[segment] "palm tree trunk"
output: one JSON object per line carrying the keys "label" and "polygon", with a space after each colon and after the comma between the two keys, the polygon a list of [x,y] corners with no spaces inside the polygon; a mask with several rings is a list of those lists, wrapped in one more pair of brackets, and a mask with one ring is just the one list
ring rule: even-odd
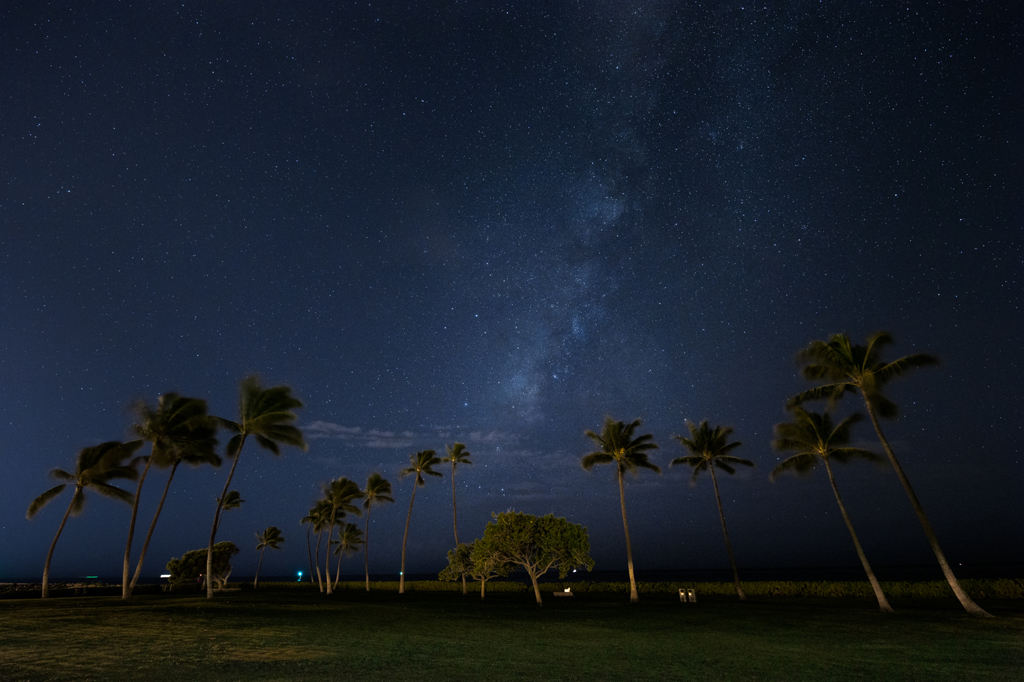
{"label": "palm tree trunk", "polygon": [[957,598],[965,610],[973,615],[984,617],[993,617],[973,601],[960,586],[940,547],[936,536],[924,511],[895,455],[884,436],[878,421],[872,404],[869,398],[861,391],[870,418],[881,443],[911,502],[944,575]]}
{"label": "palm tree trunk", "polygon": [[307,555],[309,563],[309,579],[312,584],[313,581],[313,566],[311,550],[310,543],[310,534],[312,523],[311,521],[307,528]]}
{"label": "palm tree trunk", "polygon": [[318,541],[316,553],[316,570],[317,580],[320,592],[324,593],[324,587],[319,564],[319,554],[322,538],[323,530],[321,527],[318,532]]}
{"label": "palm tree trunk", "polygon": [[[326,594],[331,595],[332,591],[331,581],[329,565],[329,559],[331,552],[331,539],[333,532],[334,525],[332,523],[328,529],[328,545],[325,554],[325,572],[324,570],[326,581]],[[334,509],[332,508],[332,519],[334,515]]]}
{"label": "palm tree trunk", "polygon": [[338,582],[340,581],[340,568],[341,562],[344,552],[343,550],[339,555],[339,557],[337,561],[336,574],[334,582],[334,587],[336,591]]}
{"label": "palm tree trunk", "polygon": [[894,612],[887,600],[860,544],[844,505],[837,487],[828,457],[823,457],[829,479],[843,518],[850,533],[857,553],[871,585],[879,605],[880,611],[887,613]]}
{"label": "palm tree trunk", "polygon": [[406,544],[415,494],[417,485],[417,482],[414,478],[414,487],[410,502],[410,505],[405,526],[405,530],[403,538],[401,564],[400,579],[399,594],[404,594],[405,570]]}
{"label": "palm tree trunk", "polygon": [[206,578],[206,583],[207,599],[213,598],[213,581],[210,579],[212,571],[212,550],[215,543],[215,538],[219,525],[223,502],[227,494],[233,475],[238,464],[244,443],[247,436],[243,436],[225,484],[222,494],[219,498],[211,531],[207,557]]}
{"label": "palm tree trunk", "polygon": [[258,575],[260,571],[262,563],[263,557],[266,547],[264,546],[261,550],[260,559],[254,579],[254,583],[253,588],[256,589],[258,581]]}
{"label": "palm tree trunk", "polygon": [[81,492],[81,487],[77,485],[68,507],[64,515],[48,551],[44,566],[41,594],[41,598],[48,598],[49,594],[49,571],[52,557],[58,540],[69,516],[76,499]]}
{"label": "palm tree trunk", "polygon": [[735,585],[739,599],[746,600],[745,594],[742,589],[735,560],[728,533],[716,479],[713,462],[708,464],[712,475],[715,494],[728,555],[733,570]]}
{"label": "palm tree trunk", "polygon": [[130,556],[141,491],[149,469],[152,463],[156,447],[156,442],[154,441],[151,446],[151,454],[147,459],[146,464],[139,478],[136,491],[133,500],[127,539],[123,562],[122,587],[122,599],[125,600],[131,596],[131,590],[129,584],[130,560]]}
{"label": "palm tree trunk", "polygon": [[[624,500],[624,489],[623,472],[621,467],[617,467],[618,483],[619,488],[622,517],[624,526],[627,555],[627,562],[630,585],[630,603],[636,603],[639,601],[634,572],[633,562],[631,550],[631,544],[626,513],[626,508]],[[538,602],[539,600],[539,591],[538,593]]]}
{"label": "palm tree trunk", "polygon": [[175,462],[171,470],[161,498],[147,533],[140,555],[134,575],[128,587],[128,596],[131,596],[133,590],[140,576],[145,556],[147,552],[150,541],[163,506],[178,465],[181,462]]}
{"label": "palm tree trunk", "polygon": [[[455,542],[456,549],[459,545],[457,527],[457,512],[456,499],[455,476],[455,463],[453,459],[452,466],[452,488],[453,510],[453,518]],[[462,575],[462,594],[466,596],[467,590],[466,577],[464,573]]]}
{"label": "palm tree trunk", "polygon": [[365,583],[366,591],[370,593],[370,585],[368,567],[368,524],[371,507],[372,505],[366,507],[365,529],[364,534],[364,559]]}

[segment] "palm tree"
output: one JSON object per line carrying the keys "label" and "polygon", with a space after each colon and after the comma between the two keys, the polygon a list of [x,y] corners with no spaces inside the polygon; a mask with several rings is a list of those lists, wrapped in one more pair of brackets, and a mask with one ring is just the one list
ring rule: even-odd
{"label": "palm tree", "polygon": [[803,374],[808,380],[829,382],[794,396],[788,405],[797,405],[810,400],[827,399],[832,405],[847,393],[860,393],[877,436],[909,498],[946,579],[963,608],[973,615],[992,617],[969,597],[959,584],[941,549],[930,523],[908,479],[880,427],[878,417],[893,419],[898,415],[897,405],[884,396],[882,391],[886,384],[915,368],[936,365],[940,361],[934,356],[922,353],[905,356],[891,362],[884,362],[881,357],[883,349],[893,342],[892,335],[884,330],[869,336],[866,346],[852,345],[847,334],[834,334],[826,341],[815,340],[797,354],[797,361],[803,365]]}
{"label": "palm tree", "polygon": [[307,552],[309,564],[309,579],[312,584],[314,573],[313,568],[312,553],[310,543],[310,533],[315,523],[316,519],[314,515],[316,509],[310,509],[309,514],[300,521],[301,525],[307,526]]}
{"label": "palm tree", "polygon": [[330,504],[325,498],[317,501],[314,507],[310,510],[307,518],[311,521],[313,530],[318,531],[318,539],[315,556],[316,575],[318,584],[321,592],[324,592],[324,586],[319,563],[319,553],[322,540],[323,530],[331,524],[330,511]]}
{"label": "palm tree", "polygon": [[[207,403],[199,399],[181,397],[174,393],[168,393],[161,396],[155,409],[140,400],[134,407],[139,421],[131,427],[140,440],[151,442],[151,453],[140,476],[133,504],[123,568],[122,599],[129,599],[140,576],[146,552],[177,467],[184,461],[195,467],[207,463],[219,468],[222,459],[214,452],[217,444],[215,419],[207,415]],[[162,468],[170,466],[171,470],[158,506],[151,523],[132,580],[128,581],[129,561],[141,491],[147,472],[152,464]]]}
{"label": "palm tree", "polygon": [[634,572],[630,538],[624,498],[624,475],[627,470],[636,474],[639,468],[645,468],[660,473],[660,468],[648,461],[647,451],[658,448],[651,434],[640,435],[634,438],[633,434],[642,422],[639,418],[628,424],[607,416],[600,434],[588,430],[584,433],[602,449],[584,456],[581,462],[584,469],[589,471],[595,464],[615,463],[616,467],[622,516],[625,534],[628,570],[631,590],[630,597],[631,604],[639,601]]}
{"label": "palm tree", "polygon": [[710,470],[713,482],[715,495],[728,554],[733,570],[736,590],[740,600],[745,600],[745,595],[742,589],[735,560],[728,533],[715,473],[715,467],[731,475],[735,473],[734,465],[754,466],[753,462],[726,454],[740,446],[741,442],[727,443],[728,437],[733,431],[731,427],[718,426],[712,431],[705,419],[698,428],[692,422],[686,421],[691,437],[673,436],[693,454],[673,459],[669,466],[684,464],[694,467],[690,485],[695,485],[698,474],[704,470]]}
{"label": "palm tree", "polygon": [[[279,386],[263,389],[257,376],[249,376],[241,382],[239,411],[241,421],[235,422],[224,419],[217,419],[220,426],[234,433],[226,448],[226,455],[234,460],[228,475],[221,498],[227,494],[246,439],[252,435],[260,446],[276,455],[280,454],[279,444],[291,445],[306,451],[307,446],[301,431],[291,424],[298,418],[293,410],[302,407],[302,402],[293,396],[289,386]],[[212,552],[222,512],[221,501],[219,497],[211,530],[207,562],[207,576],[212,568]],[[207,581],[207,598],[213,598],[213,587],[211,581]]]}
{"label": "palm tree", "polygon": [[[450,462],[452,467],[452,491],[454,532],[456,548],[459,544],[457,529],[457,513],[456,500],[455,473],[457,464],[464,464],[471,465],[472,463],[469,458],[471,454],[462,443],[457,442],[450,448],[446,445],[447,456],[441,459],[442,463],[446,463]],[[464,573],[462,576],[462,589],[464,596],[467,590],[466,585],[466,577]]]}
{"label": "palm tree", "polygon": [[403,538],[399,593],[404,595],[406,545],[412,510],[417,487],[425,485],[424,474],[441,477],[441,473],[434,471],[432,467],[439,465],[441,461],[436,455],[435,450],[424,450],[410,455],[411,466],[400,471],[400,477],[415,475],[414,484]]}
{"label": "palm tree", "polygon": [[257,534],[258,543],[256,549],[260,551],[260,559],[254,579],[254,589],[257,587],[258,575],[262,565],[263,555],[267,547],[274,549],[280,549],[279,545],[284,542],[281,530],[274,526],[270,526],[261,534]]}
{"label": "palm tree", "polygon": [[776,437],[772,444],[776,450],[788,450],[797,453],[780,462],[769,475],[772,481],[781,473],[791,470],[798,474],[809,473],[820,461],[824,463],[834,494],[858,555],[882,612],[893,612],[887,600],[860,544],[838,490],[830,463],[831,459],[840,463],[859,458],[877,463],[885,460],[880,455],[867,450],[849,447],[851,427],[863,418],[857,412],[833,427],[829,413],[819,414],[807,411],[800,407],[793,407],[789,409],[794,417],[794,422],[776,424],[775,429]]}
{"label": "palm tree", "polygon": [[111,480],[120,479],[135,480],[138,476],[138,458],[125,462],[143,445],[142,440],[125,443],[110,441],[96,446],[84,448],[78,452],[74,474],[57,467],[48,473],[51,478],[69,482],[60,484],[46,491],[34,499],[28,507],[26,518],[31,519],[44,507],[64,490],[70,482],[74,484],[74,492],[48,551],[44,566],[42,585],[42,598],[49,597],[49,570],[55,547],[69,516],[76,516],[83,510],[86,490],[93,490],[101,495],[126,502],[130,504],[133,496],[129,492],[110,484]]}
{"label": "palm tree", "polygon": [[[327,503],[326,507],[329,511],[326,516],[329,520],[328,532],[329,546],[334,527],[349,513],[361,515],[360,509],[352,501],[363,497],[363,493],[355,482],[345,477],[332,480],[324,489],[324,499]],[[325,576],[327,580],[326,594],[332,594],[332,588],[330,578],[329,560],[330,554],[328,550],[325,560]]]}
{"label": "palm tree", "polygon": [[395,502],[391,496],[392,490],[391,483],[378,473],[374,472],[369,476],[364,494],[363,507],[366,511],[365,526],[365,539],[364,562],[365,569],[366,591],[370,592],[370,585],[368,567],[368,527],[370,510],[377,502]]}
{"label": "palm tree", "polygon": [[363,533],[354,523],[344,523],[339,528],[339,539],[333,542],[336,546],[334,553],[338,555],[338,560],[334,584],[335,588],[340,578],[340,570],[341,560],[347,555],[355,554],[361,546],[365,544]]}

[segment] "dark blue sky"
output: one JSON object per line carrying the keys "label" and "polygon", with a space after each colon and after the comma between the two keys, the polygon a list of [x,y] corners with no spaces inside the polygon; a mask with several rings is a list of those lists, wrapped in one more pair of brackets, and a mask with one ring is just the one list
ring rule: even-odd
{"label": "dark blue sky", "polygon": [[[605,414],[643,421],[662,448],[651,457],[665,472],[629,479],[626,491],[637,570],[719,568],[728,565],[709,479],[690,489],[687,472],[668,468],[686,419],[731,425],[755,467],[721,483],[739,567],[858,564],[824,474],[769,483],[771,425],[785,419],[784,400],[805,388],[792,356],[810,341],[842,330],[859,340],[882,328],[895,334],[894,356],[931,351],[944,360],[891,386],[903,414],[887,430],[953,564],[1023,562],[1022,448],[1022,186],[1021,11],[1012,3],[704,3],[159,3],[7,3],[0,16],[0,579],[38,576],[67,499],[59,498],[29,523],[23,515],[53,467],[71,468],[80,447],[127,436],[129,402],[171,390],[208,399],[213,413],[235,417],[238,382],[249,372],[294,387],[311,448],[279,459],[247,446],[235,481],[246,505],[229,515],[218,536],[242,546],[235,573],[256,568],[255,533],[272,524],[284,529],[285,550],[267,555],[264,573],[286,573],[305,567],[302,518],[331,478],[380,472],[393,481],[397,503],[373,512],[371,571],[395,576],[411,483],[396,476],[413,451],[463,440],[476,464],[458,470],[461,535],[477,538],[493,511],[552,512],[588,526],[599,570],[626,568],[614,470],[582,471],[579,461]],[[919,525],[892,471],[854,463],[836,474],[869,559],[880,567],[934,562]],[[226,469],[179,472],[148,558],[146,574],[159,574],[170,557],[204,545]],[[65,530],[54,559],[54,577],[119,573],[129,507],[96,497]],[[449,480],[434,479],[417,497],[409,544],[411,573],[438,571],[452,542]],[[141,518],[148,522],[165,474],[155,473],[144,488]],[[871,448],[874,434],[863,424],[855,435]]]}

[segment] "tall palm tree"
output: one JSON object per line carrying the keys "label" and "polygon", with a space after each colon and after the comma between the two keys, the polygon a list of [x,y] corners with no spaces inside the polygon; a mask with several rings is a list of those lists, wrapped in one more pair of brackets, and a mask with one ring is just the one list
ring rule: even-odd
{"label": "tall palm tree", "polygon": [[[133,432],[142,440],[151,442],[151,451],[139,480],[133,503],[123,567],[122,598],[129,599],[140,576],[146,552],[177,467],[184,461],[195,467],[207,463],[219,468],[221,461],[215,450],[217,444],[215,420],[207,414],[207,404],[204,400],[182,397],[172,392],[160,396],[156,409],[141,400],[134,407],[138,420],[132,427]],[[148,470],[153,463],[160,468],[171,467],[163,493],[148,530],[135,572],[130,583],[128,579],[129,561],[141,491]]]}
{"label": "tall palm tree", "polygon": [[266,548],[269,547],[273,549],[280,549],[279,545],[285,541],[280,529],[274,526],[270,526],[261,534],[257,534],[258,543],[256,548],[260,553],[260,558],[254,580],[254,589],[257,587],[258,575],[262,565],[263,556]]}
{"label": "tall palm tree", "polygon": [[712,476],[714,490],[729,559],[733,570],[736,590],[740,600],[745,600],[745,594],[742,589],[735,560],[728,533],[715,473],[715,467],[731,475],[735,473],[734,465],[754,466],[754,462],[726,454],[732,450],[740,446],[741,442],[726,443],[732,431],[732,427],[718,426],[712,431],[706,420],[701,422],[699,427],[688,421],[687,426],[691,437],[673,436],[693,454],[673,459],[669,466],[684,464],[694,467],[690,485],[695,485],[698,474],[702,471],[709,470]]}
{"label": "tall palm tree", "polygon": [[443,477],[441,473],[434,471],[433,467],[441,463],[434,450],[424,450],[410,455],[411,466],[400,471],[400,477],[404,478],[409,475],[415,476],[413,489],[403,538],[401,568],[399,586],[399,594],[404,594],[406,545],[413,505],[417,488],[425,485],[424,473],[431,476]]}
{"label": "tall palm tree", "polygon": [[84,508],[86,490],[92,490],[104,496],[130,503],[133,497],[131,493],[113,485],[109,481],[119,479],[135,480],[138,476],[137,464],[139,460],[129,458],[143,445],[142,440],[126,443],[111,441],[96,446],[84,448],[78,452],[74,474],[57,467],[48,473],[51,478],[66,481],[42,493],[32,501],[27,510],[26,518],[31,519],[44,507],[64,490],[70,482],[74,485],[74,491],[67,509],[60,523],[45,560],[42,584],[42,598],[49,597],[49,570],[55,547],[69,516],[77,516]]}
{"label": "tall palm tree", "polygon": [[[307,447],[302,432],[291,424],[298,418],[293,410],[302,407],[302,402],[293,396],[289,386],[279,386],[263,389],[257,376],[249,376],[242,381],[239,407],[240,417],[238,422],[218,418],[219,425],[235,434],[226,447],[226,455],[234,460],[216,509],[208,547],[207,576],[212,569],[212,552],[222,513],[221,501],[227,493],[240,458],[245,441],[251,434],[258,444],[275,455],[280,455],[280,444],[295,446],[305,451]],[[213,593],[212,581],[207,581],[207,597],[212,599]]]}
{"label": "tall palm tree", "polygon": [[300,521],[301,525],[307,526],[307,553],[309,564],[309,579],[312,584],[314,573],[313,569],[312,552],[310,544],[310,533],[316,521],[314,514],[316,510],[314,509],[310,509],[309,514]]}
{"label": "tall palm tree", "polygon": [[311,521],[313,530],[317,530],[318,536],[315,557],[316,575],[319,588],[321,592],[324,592],[324,585],[319,562],[319,555],[323,532],[325,528],[331,527],[332,518],[330,516],[331,511],[329,502],[325,499],[321,499],[316,502],[315,506],[311,509],[308,517]]}
{"label": "tall palm tree", "polygon": [[333,542],[336,546],[334,552],[338,557],[335,580],[334,583],[335,589],[340,579],[340,570],[341,560],[347,555],[354,555],[365,542],[362,531],[353,523],[344,523],[339,528],[339,539]]}
{"label": "tall palm tree", "polygon": [[647,451],[658,448],[650,433],[634,437],[634,431],[642,424],[639,418],[628,424],[607,416],[600,434],[588,430],[584,434],[602,448],[585,456],[581,460],[583,468],[589,471],[596,464],[615,463],[620,497],[621,510],[625,534],[628,570],[630,582],[630,600],[632,604],[639,601],[635,578],[629,531],[624,496],[624,474],[628,471],[638,473],[639,468],[645,468],[660,473],[660,468],[648,461]]}
{"label": "tall palm tree", "polygon": [[[462,443],[457,442],[451,447],[446,446],[447,456],[441,459],[442,463],[451,463],[452,471],[452,492],[454,532],[456,547],[459,546],[457,527],[457,517],[456,494],[455,479],[456,465],[461,464],[473,465],[469,458],[471,454]],[[462,589],[464,596],[467,590],[466,585],[466,577],[464,573],[462,576]]]}
{"label": "tall palm tree", "polygon": [[777,465],[770,475],[771,481],[784,471],[793,471],[799,475],[809,473],[819,462],[823,462],[843,519],[849,531],[859,558],[874,592],[881,612],[893,612],[869,563],[856,534],[837,487],[831,465],[832,460],[841,463],[860,458],[876,463],[885,461],[879,454],[863,449],[849,447],[851,427],[863,418],[860,414],[855,413],[834,426],[828,412],[817,414],[796,406],[790,409],[795,421],[775,425],[775,440],[771,443],[776,450],[786,450],[796,452]]}
{"label": "tall palm tree", "polygon": [[366,591],[370,592],[370,585],[368,567],[368,529],[370,510],[376,503],[392,502],[396,501],[391,497],[392,491],[392,485],[381,474],[374,472],[369,476],[364,493],[363,507],[366,511],[365,526],[365,539],[364,560],[366,587]]}
{"label": "tall palm tree", "polygon": [[171,483],[180,464],[186,464],[192,467],[197,467],[207,464],[216,467],[220,467],[220,458],[214,450],[217,445],[217,426],[212,417],[189,425],[185,433],[179,435],[172,447],[168,447],[163,452],[165,463],[170,463],[171,471],[164,486],[164,491],[145,536],[135,569],[135,573],[128,585],[128,596],[131,596],[142,570],[142,562],[153,538],[153,533],[167,497],[167,493],[171,488]]}
{"label": "tall palm tree", "polygon": [[795,405],[812,400],[827,399],[832,405],[847,393],[860,393],[877,436],[910,500],[946,579],[963,608],[973,615],[992,617],[973,601],[960,586],[939,545],[938,540],[924,511],[905,473],[883,433],[878,418],[894,419],[898,413],[897,405],[882,394],[885,385],[915,368],[936,365],[940,361],[934,356],[922,353],[905,356],[888,363],[881,358],[884,348],[893,342],[892,335],[884,330],[869,336],[866,346],[854,345],[846,334],[834,334],[826,341],[815,340],[797,354],[797,362],[803,365],[803,376],[809,380],[828,382],[792,397],[788,404]]}
{"label": "tall palm tree", "polygon": [[[329,524],[328,531],[329,548],[334,526],[341,522],[345,515],[351,513],[357,515],[362,515],[359,507],[351,503],[354,500],[362,498],[364,494],[355,482],[345,477],[341,477],[330,482],[324,489],[324,498],[327,503]],[[325,576],[327,580],[326,594],[332,594],[329,565],[330,551],[328,551],[325,560]]]}

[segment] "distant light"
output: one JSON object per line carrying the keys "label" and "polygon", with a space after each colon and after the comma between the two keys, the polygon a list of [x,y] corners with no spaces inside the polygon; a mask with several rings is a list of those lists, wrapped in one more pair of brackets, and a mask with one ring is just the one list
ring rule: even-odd
{"label": "distant light", "polygon": [[171,576],[171,574],[160,574],[160,576],[159,577],[163,579],[164,578],[170,578]]}
{"label": "distant light", "polygon": [[99,577],[95,575],[88,575],[84,577],[88,579],[95,579]]}
{"label": "distant light", "polygon": [[405,573],[401,571],[400,570],[400,575],[402,575]]}
{"label": "distant light", "polygon": [[298,570],[298,576],[297,581],[301,583],[303,571],[302,573],[301,569],[299,572]]}

